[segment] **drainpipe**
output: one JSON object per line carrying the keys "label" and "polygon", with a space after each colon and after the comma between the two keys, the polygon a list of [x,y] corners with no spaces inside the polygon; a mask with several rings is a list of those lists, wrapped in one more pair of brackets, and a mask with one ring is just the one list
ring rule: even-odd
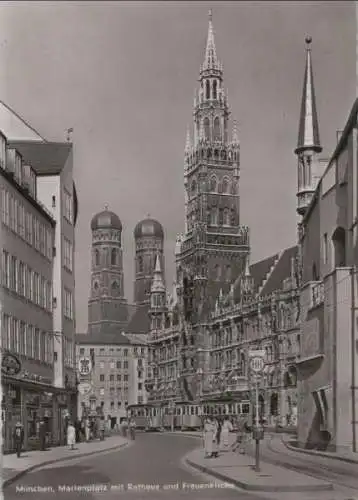
{"label": "drainpipe", "polygon": [[350,271],[351,277],[351,351],[352,355],[351,360],[351,387],[352,409],[352,451],[357,453],[357,436],[356,427],[357,423],[355,393],[357,388],[355,380],[356,378],[356,365],[355,361],[356,353],[356,347],[355,328],[356,316],[355,295],[355,272],[353,266]]}

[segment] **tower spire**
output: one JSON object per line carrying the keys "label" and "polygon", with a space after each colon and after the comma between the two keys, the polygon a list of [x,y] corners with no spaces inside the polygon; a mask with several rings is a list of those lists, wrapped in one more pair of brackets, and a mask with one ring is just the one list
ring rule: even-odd
{"label": "tower spire", "polygon": [[237,120],[233,120],[233,124],[232,139],[232,144],[237,145],[239,144],[238,130],[237,125]]}
{"label": "tower spire", "polygon": [[155,267],[153,275],[153,280],[151,288],[151,292],[154,293],[159,293],[157,292],[164,293],[165,291],[165,286],[163,282],[162,276],[162,272],[160,262],[159,254],[157,254],[156,258]]}
{"label": "tower spire", "polygon": [[311,49],[312,37],[306,37],[306,59],[301,107],[299,122],[299,129],[297,146],[295,150],[298,160],[297,174],[298,178],[297,205],[297,211],[299,215],[303,216],[312,200],[317,184],[319,178],[317,165],[318,161],[317,156],[322,150],[320,143],[318,122],[311,56]]}
{"label": "tower spire", "polygon": [[213,25],[212,18],[212,11],[210,8],[209,12],[208,33],[206,46],[204,63],[202,69],[203,71],[212,70],[221,70],[220,64],[217,57],[216,50]]}
{"label": "tower spire", "polygon": [[298,141],[295,153],[298,154],[303,151],[308,149],[318,153],[322,151],[320,142],[318,122],[314,84],[311,54],[311,49],[312,37],[307,36],[305,40],[306,44],[306,63],[304,77],[303,90],[299,126]]}

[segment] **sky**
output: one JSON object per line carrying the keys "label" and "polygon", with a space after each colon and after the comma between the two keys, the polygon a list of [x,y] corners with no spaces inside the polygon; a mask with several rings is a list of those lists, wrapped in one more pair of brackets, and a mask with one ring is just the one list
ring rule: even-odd
{"label": "sky", "polygon": [[176,233],[184,231],[183,157],[187,125],[192,123],[193,98],[205,49],[208,23],[208,10],[212,9],[217,53],[224,66],[224,85],[228,89],[231,118],[237,119],[241,146],[241,223],[249,226],[251,233],[251,262],[256,261],[296,243],[296,159],[293,152],[296,144],[305,59],[305,35],[312,35],[312,57],[323,155],[328,158],[336,143],[336,130],[342,129],[355,97],[355,20],[354,3],[350,1],[288,2],[184,2],[105,2],[2,2],[0,9],[0,98],[22,116],[48,140],[65,140],[65,130],[74,127],[74,174],[79,200],[79,216],[76,232],[76,319],[78,332],[87,331],[87,304],[90,280],[91,217],[108,203],[110,209],[118,214],[123,224],[125,294],[130,303],[133,297],[134,253],[133,231],[137,222],[149,214],[161,222],[165,230],[166,278],[169,285],[175,277],[174,252]]}

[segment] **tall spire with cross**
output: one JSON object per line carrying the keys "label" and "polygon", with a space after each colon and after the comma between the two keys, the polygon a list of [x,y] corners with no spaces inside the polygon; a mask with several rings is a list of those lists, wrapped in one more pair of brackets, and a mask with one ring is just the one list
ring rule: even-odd
{"label": "tall spire with cross", "polygon": [[209,16],[208,31],[204,62],[202,68],[203,71],[218,70],[220,69],[220,64],[217,57],[216,48],[215,44],[214,31],[212,17],[212,11],[210,8],[209,12]]}
{"label": "tall spire with cross", "polygon": [[315,190],[317,181],[316,168],[318,160],[317,156],[322,150],[320,142],[318,119],[313,75],[311,47],[312,38],[307,36],[305,40],[306,44],[306,59],[301,106],[299,121],[299,128],[297,145],[295,152],[298,158],[298,174],[297,211],[299,215],[303,215],[310,203]]}

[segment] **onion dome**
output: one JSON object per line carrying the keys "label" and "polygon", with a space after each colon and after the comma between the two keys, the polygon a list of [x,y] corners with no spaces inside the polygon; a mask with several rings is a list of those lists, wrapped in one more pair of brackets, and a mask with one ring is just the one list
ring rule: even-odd
{"label": "onion dome", "polygon": [[92,218],[91,225],[91,230],[94,231],[100,229],[115,229],[121,231],[122,229],[122,224],[119,218],[115,213],[108,210],[108,206],[106,204],[105,210],[97,214]]}
{"label": "onion dome", "polygon": [[147,218],[139,222],[136,226],[134,230],[134,236],[135,240],[147,237],[155,237],[159,238],[164,239],[164,231],[162,225],[157,221],[151,218]]}

